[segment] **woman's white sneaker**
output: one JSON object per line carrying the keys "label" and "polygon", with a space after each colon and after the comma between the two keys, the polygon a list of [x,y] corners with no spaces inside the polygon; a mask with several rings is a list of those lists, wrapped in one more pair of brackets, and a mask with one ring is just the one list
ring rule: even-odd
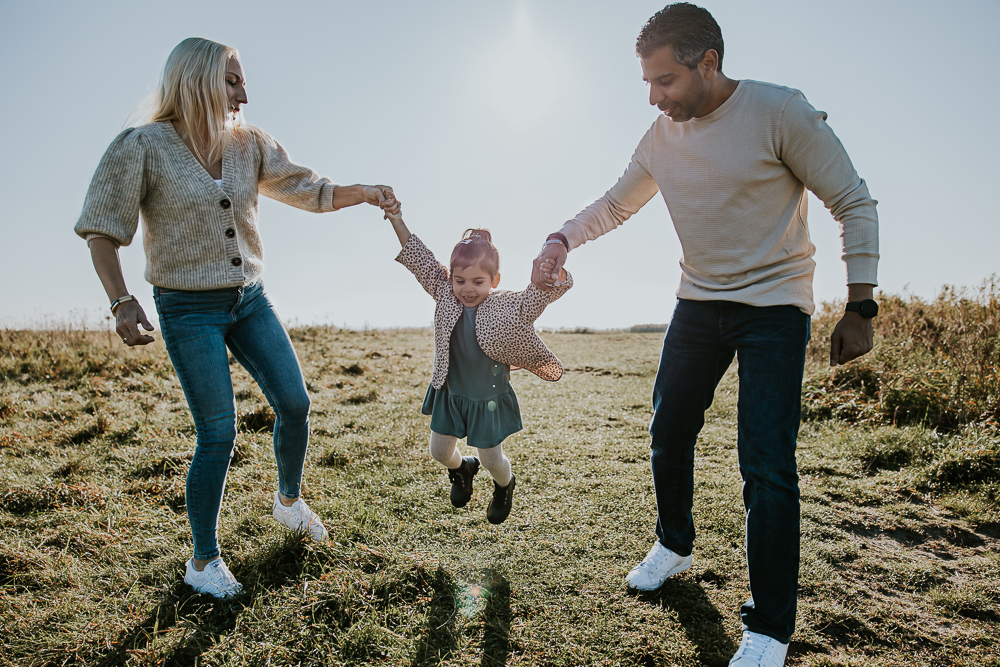
{"label": "woman's white sneaker", "polygon": [[235,578],[224,562],[221,557],[209,562],[201,572],[197,571],[194,566],[192,558],[187,562],[184,582],[189,585],[198,593],[211,595],[216,598],[223,599],[232,597],[242,592],[242,586]]}
{"label": "woman's white sneaker", "polygon": [[692,556],[681,556],[664,546],[657,540],[645,558],[627,574],[625,581],[629,588],[644,591],[650,591],[658,589],[670,576],[687,570],[692,565]]}
{"label": "woman's white sneaker", "polygon": [[744,630],[740,647],[729,663],[729,667],[783,667],[788,647],[788,644],[783,644],[777,640],[765,635]]}
{"label": "woman's white sneaker", "polygon": [[279,492],[275,491],[272,515],[275,520],[297,533],[307,533],[312,540],[319,542],[327,540],[328,532],[316,513],[312,511],[300,496],[291,506],[286,507],[280,501]]}

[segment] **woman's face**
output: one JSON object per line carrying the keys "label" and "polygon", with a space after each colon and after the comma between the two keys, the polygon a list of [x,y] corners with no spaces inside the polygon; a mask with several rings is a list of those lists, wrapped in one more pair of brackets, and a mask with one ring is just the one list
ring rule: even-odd
{"label": "woman's face", "polygon": [[248,101],[245,89],[246,82],[244,76],[243,69],[239,60],[235,57],[231,57],[227,64],[227,70],[225,76],[229,107],[230,114],[234,115],[239,112],[242,104],[247,104]]}

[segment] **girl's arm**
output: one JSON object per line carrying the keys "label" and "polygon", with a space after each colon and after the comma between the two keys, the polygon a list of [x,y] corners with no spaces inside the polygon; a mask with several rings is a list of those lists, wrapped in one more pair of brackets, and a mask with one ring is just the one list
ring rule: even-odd
{"label": "girl's arm", "polygon": [[[93,237],[89,243],[94,267],[105,289],[110,303],[128,294],[119,260],[116,243],[107,237]],[[120,304],[115,310],[116,324],[116,332],[128,346],[143,345],[153,342],[154,338],[140,331],[140,325],[147,331],[152,331],[154,327],[148,320],[142,308],[135,299]]]}
{"label": "girl's arm", "polygon": [[396,220],[390,219],[403,246],[395,260],[404,265],[417,279],[425,291],[435,299],[446,298],[451,294],[450,279],[448,269],[438,261],[431,252],[416,235],[410,233],[403,223],[401,217],[396,216]]}
{"label": "girl's arm", "polygon": [[565,294],[573,285],[573,278],[566,269],[560,268],[559,273],[560,284],[542,291],[533,284],[529,284],[526,289],[518,293],[518,313],[522,320],[528,323],[533,323],[544,312],[545,307]]}
{"label": "girl's arm", "polygon": [[411,235],[402,218],[400,212],[398,212],[398,204],[396,205],[397,210],[395,213],[391,211],[387,210],[385,216],[391,223],[399,241],[401,246],[405,246]]}

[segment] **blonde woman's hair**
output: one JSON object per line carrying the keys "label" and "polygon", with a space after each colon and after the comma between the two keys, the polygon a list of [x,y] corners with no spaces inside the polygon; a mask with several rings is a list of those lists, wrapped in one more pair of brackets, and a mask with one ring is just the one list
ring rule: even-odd
{"label": "blonde woman's hair", "polygon": [[[226,133],[233,125],[225,78],[229,59],[240,56],[235,48],[202,38],[188,38],[179,43],[169,55],[164,66],[159,86],[153,100],[149,122],[181,120],[186,127],[196,157],[208,165],[219,159],[224,149]],[[239,125],[242,119],[238,113],[235,124]]]}

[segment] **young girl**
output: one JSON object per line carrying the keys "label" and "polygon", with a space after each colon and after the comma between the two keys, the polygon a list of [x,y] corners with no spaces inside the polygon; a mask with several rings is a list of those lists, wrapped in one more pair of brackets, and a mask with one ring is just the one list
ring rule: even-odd
{"label": "young girl", "polygon": [[[396,260],[408,268],[436,302],[434,373],[420,412],[431,417],[430,455],[448,468],[451,485],[450,500],[455,507],[465,507],[473,494],[473,479],[482,464],[494,480],[494,495],[486,511],[489,523],[500,524],[509,516],[516,481],[501,444],[506,437],[522,429],[519,406],[509,379],[511,368],[524,368],[549,381],[559,380],[563,371],[561,363],[535,333],[533,323],[549,303],[557,299],[572,286],[572,276],[561,270],[560,282],[553,290],[541,291],[531,285],[521,292],[495,291],[500,279],[498,254],[487,229],[468,229],[451,254],[450,271],[435,259],[434,255],[415,235],[411,235],[399,214],[386,213],[403,247]],[[460,456],[457,439],[467,438],[468,445],[477,449],[478,456]]]}

